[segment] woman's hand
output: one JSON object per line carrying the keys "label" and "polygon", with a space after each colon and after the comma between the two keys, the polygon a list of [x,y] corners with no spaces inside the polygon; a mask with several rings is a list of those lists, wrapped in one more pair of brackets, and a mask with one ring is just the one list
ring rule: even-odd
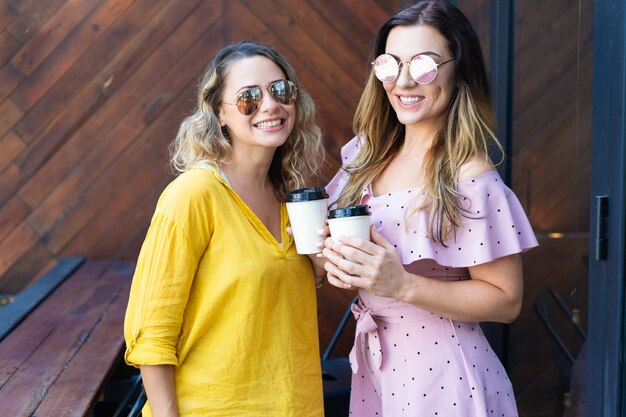
{"label": "woman's hand", "polygon": [[325,267],[329,283],[340,288],[360,287],[378,296],[388,297],[411,304],[430,312],[455,320],[470,322],[490,321],[508,323],[515,319],[520,311],[523,295],[523,280],[521,254],[515,254],[503,257],[490,262],[468,268],[471,279],[449,281],[425,278],[419,275],[412,275],[405,270],[393,246],[372,228],[371,233],[372,242],[354,238],[342,238],[340,243],[333,242],[331,238],[326,239],[323,253],[327,260]]}
{"label": "woman's hand", "polygon": [[376,295],[398,299],[409,277],[401,263],[394,247],[379,233],[372,226],[370,229],[372,242],[350,237],[341,237],[339,244],[328,237],[325,241],[325,247],[323,254],[326,259],[325,269],[328,273],[328,282],[340,288],[348,288],[357,287],[365,289]]}

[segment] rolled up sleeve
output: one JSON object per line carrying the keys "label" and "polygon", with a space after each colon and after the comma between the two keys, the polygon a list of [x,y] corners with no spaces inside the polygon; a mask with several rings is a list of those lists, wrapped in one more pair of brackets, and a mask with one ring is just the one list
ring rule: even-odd
{"label": "rolled up sleeve", "polygon": [[139,256],[130,294],[125,320],[124,331],[127,348],[125,354],[125,361],[132,366],[161,364],[178,365],[177,346],[183,330],[183,316],[198,263],[200,249],[196,248],[183,229],[172,221],[167,215],[157,212],[153,218]]}

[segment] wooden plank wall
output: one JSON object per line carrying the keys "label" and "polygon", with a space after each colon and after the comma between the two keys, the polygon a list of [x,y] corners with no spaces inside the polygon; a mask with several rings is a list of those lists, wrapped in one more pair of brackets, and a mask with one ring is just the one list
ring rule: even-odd
{"label": "wooden plank wall", "polygon": [[[172,177],[167,166],[167,146],[183,116],[192,110],[196,79],[214,52],[228,42],[247,38],[270,42],[285,54],[318,104],[329,157],[323,176],[327,178],[337,169],[339,147],[350,138],[352,114],[360,93],[370,44],[377,27],[400,2],[387,0],[0,0],[0,293],[17,293],[64,255],[106,259],[135,259],[159,194]],[[524,312],[511,328],[511,378],[528,402],[526,415],[543,415],[536,398],[537,369],[545,369],[552,354],[532,309],[532,303],[545,282],[568,295],[586,318],[586,273],[584,261],[588,236],[579,233],[588,230],[588,191],[591,114],[591,89],[593,54],[593,0],[581,0],[579,9],[567,0],[552,1],[530,0],[517,3],[516,18],[513,188],[524,204],[538,233],[565,232],[568,239],[543,241],[541,249],[530,253],[526,260],[526,288]],[[322,346],[328,341],[339,316],[353,294],[324,288],[319,299]],[[458,1],[473,22],[488,53],[488,0]],[[349,329],[338,353],[347,354]]]}
{"label": "wooden plank wall", "polygon": [[[226,43],[249,38],[271,43],[284,53],[317,103],[329,157],[323,176],[328,179],[339,165],[339,147],[351,138],[351,120],[362,86],[370,45],[377,29],[399,2],[388,0],[0,0],[0,293],[17,293],[66,255],[100,259],[136,259],[157,199],[164,186],[172,179],[167,163],[167,148],[182,118],[193,109],[196,81],[213,54]],[[352,294],[324,290],[320,307],[323,344],[328,340]]]}
{"label": "wooden plank wall", "polygon": [[[513,187],[527,210],[540,242],[540,247],[524,256],[525,282],[524,305],[521,315],[510,327],[510,376],[516,385],[521,417],[545,417],[558,415],[563,406],[562,386],[564,373],[557,364],[548,334],[541,324],[533,306],[544,286],[550,287],[560,294],[569,308],[578,310],[582,326],[587,329],[588,301],[588,275],[592,121],[592,105],[594,0],[557,0],[548,2],[534,1],[516,2],[513,131]],[[557,308],[553,308],[553,323],[569,348],[576,354],[581,347],[582,340]],[[572,403],[578,403],[585,398],[572,398]],[[556,239],[552,233],[561,234]]]}

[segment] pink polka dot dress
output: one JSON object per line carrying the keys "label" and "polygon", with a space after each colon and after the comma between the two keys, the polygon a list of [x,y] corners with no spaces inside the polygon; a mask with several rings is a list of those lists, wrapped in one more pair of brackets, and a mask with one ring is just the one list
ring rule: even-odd
{"label": "pink polka dot dress", "polygon": [[[360,289],[359,302],[351,308],[357,320],[355,342],[349,357],[353,371],[350,415],[360,417],[376,416],[393,417],[518,417],[517,409],[511,384],[501,363],[491,348],[478,323],[455,321],[393,299],[377,296]],[[439,280],[471,280],[467,267],[492,261],[501,257],[525,251],[537,245],[537,241],[519,201],[494,170],[472,178],[459,181],[457,185],[466,213],[455,239],[447,242],[446,246],[434,243],[427,235],[428,213],[419,213],[408,219],[406,215],[423,194],[419,188],[374,196],[370,186],[363,191],[361,203],[369,206],[372,213],[371,223],[396,248],[406,271]],[[331,203],[336,200],[348,179],[347,173],[341,170],[326,187]],[[348,163],[358,155],[359,144],[355,138],[342,148],[342,163]]]}

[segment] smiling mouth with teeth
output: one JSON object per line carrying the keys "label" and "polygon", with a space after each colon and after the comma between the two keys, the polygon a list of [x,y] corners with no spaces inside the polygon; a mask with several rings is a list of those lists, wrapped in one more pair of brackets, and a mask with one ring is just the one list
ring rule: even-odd
{"label": "smiling mouth with teeth", "polygon": [[413,97],[399,96],[400,101],[404,104],[412,104],[423,101],[425,99],[422,97]]}
{"label": "smiling mouth with teeth", "polygon": [[279,126],[283,124],[283,120],[281,119],[275,119],[275,120],[259,122],[260,123],[255,124],[256,127],[261,128],[270,128]]}

